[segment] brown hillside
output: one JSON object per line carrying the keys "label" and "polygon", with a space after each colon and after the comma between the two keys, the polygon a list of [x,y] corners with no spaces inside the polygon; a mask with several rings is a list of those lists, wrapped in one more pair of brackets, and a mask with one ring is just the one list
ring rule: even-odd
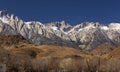
{"label": "brown hillside", "polygon": [[19,45],[19,43],[27,43],[29,42],[22,37],[23,36],[15,35],[0,35],[0,45],[7,46],[15,45]]}
{"label": "brown hillside", "polygon": [[114,48],[115,50],[115,47],[107,43],[103,43],[105,44],[102,44],[97,47],[93,50],[92,49],[91,54],[96,55],[101,55],[106,54],[113,50]]}
{"label": "brown hillside", "polygon": [[20,36],[12,36],[6,35],[8,36],[0,36],[0,64],[5,64],[6,66],[7,72],[119,72],[120,66],[120,60],[119,62],[120,56],[120,47],[114,47],[108,44],[104,44],[99,46],[94,50],[90,53],[92,53],[92,55],[88,53],[83,52],[74,48],[67,47],[63,46],[43,45],[37,45],[31,44],[25,40],[25,39]]}
{"label": "brown hillside", "polygon": [[117,46],[115,49],[108,53],[103,56],[104,57],[109,58],[107,59],[112,58],[120,58],[120,46]]}

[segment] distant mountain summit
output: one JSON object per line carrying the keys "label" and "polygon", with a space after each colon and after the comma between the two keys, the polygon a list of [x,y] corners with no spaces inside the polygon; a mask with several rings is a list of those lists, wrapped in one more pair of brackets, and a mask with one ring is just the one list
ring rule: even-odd
{"label": "distant mountain summit", "polygon": [[120,46],[120,23],[111,23],[108,25],[103,25],[99,23],[87,22],[86,22],[73,26],[70,25],[64,21],[58,22],[53,22],[45,24],[40,23],[42,22],[35,21],[25,22],[21,19],[13,14],[10,14],[6,11],[0,11],[0,34],[2,35],[6,34],[11,35],[20,35],[22,36],[30,42],[35,44],[42,45],[40,44],[54,45],[67,46],[76,48],[84,50],[92,50],[99,45],[104,44],[102,43],[107,43],[118,46],[119,44]]}

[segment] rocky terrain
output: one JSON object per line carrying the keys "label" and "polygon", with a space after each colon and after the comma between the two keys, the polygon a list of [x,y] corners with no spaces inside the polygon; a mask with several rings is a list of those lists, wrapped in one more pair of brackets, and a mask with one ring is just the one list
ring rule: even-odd
{"label": "rocky terrain", "polygon": [[13,14],[10,14],[6,11],[0,11],[0,34],[16,35],[20,35],[24,37],[27,40],[32,43],[39,45],[52,45],[67,46],[72,47],[83,50],[92,50],[99,45],[100,45],[107,42],[108,43],[115,46],[119,46],[120,44],[120,24],[118,23],[111,23],[107,25],[103,25],[99,23],[87,22],[82,23],[74,26],[72,26],[64,21],[58,22],[53,22],[45,24],[40,23],[42,22],[35,21],[25,22],[21,19]]}

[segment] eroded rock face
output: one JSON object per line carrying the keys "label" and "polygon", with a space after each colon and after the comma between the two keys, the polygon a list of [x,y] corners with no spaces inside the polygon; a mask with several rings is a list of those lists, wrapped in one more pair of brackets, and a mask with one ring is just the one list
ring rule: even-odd
{"label": "eroded rock face", "polygon": [[35,21],[25,22],[13,14],[9,14],[7,11],[0,11],[0,34],[18,35],[20,35],[24,37],[24,38],[28,40],[32,43],[40,45],[41,44],[57,45],[68,46],[81,49],[84,50],[91,50],[98,46],[99,45],[107,42],[108,43],[114,45],[120,45],[120,24],[118,23],[112,23],[107,26],[98,23],[88,22],[82,23],[75,26],[72,26],[67,23],[64,21],[58,22],[54,22],[46,24],[43,24],[39,22]]}

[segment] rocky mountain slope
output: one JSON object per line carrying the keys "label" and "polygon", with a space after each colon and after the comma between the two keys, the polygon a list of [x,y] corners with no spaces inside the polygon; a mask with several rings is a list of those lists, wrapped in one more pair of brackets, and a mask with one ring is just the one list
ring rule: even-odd
{"label": "rocky mountain slope", "polygon": [[40,45],[54,45],[67,46],[77,48],[83,50],[92,50],[98,46],[99,45],[106,43],[117,46],[120,45],[120,24],[118,23],[111,23],[107,25],[103,25],[99,23],[87,22],[86,22],[73,26],[70,25],[64,21],[58,22],[53,22],[45,24],[40,23],[42,22],[35,21],[25,22],[21,19],[13,14],[10,14],[6,11],[0,11],[0,34],[3,35],[18,35],[22,36],[27,40],[32,43]]}

